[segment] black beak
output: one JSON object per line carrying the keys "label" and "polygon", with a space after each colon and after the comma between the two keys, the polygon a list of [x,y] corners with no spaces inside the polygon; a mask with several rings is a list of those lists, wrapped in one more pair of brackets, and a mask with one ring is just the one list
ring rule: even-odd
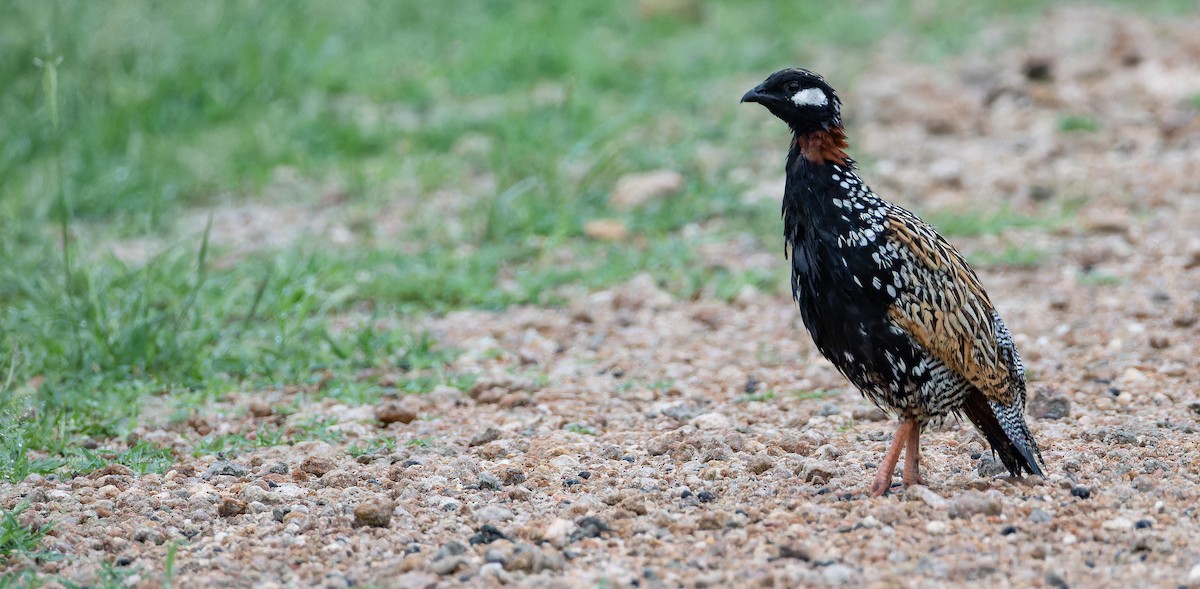
{"label": "black beak", "polygon": [[757,103],[762,103],[765,96],[760,91],[762,87],[756,87],[743,95],[740,101],[742,103],[752,102]]}

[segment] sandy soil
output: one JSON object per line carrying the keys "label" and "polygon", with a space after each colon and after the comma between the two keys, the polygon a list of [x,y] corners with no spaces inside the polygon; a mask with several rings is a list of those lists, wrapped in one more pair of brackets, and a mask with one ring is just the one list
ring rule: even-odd
{"label": "sandy soil", "polygon": [[[846,97],[852,149],[874,165],[866,177],[883,196],[924,207],[971,207],[982,197],[1034,216],[1067,215],[1053,230],[1034,227],[954,241],[974,260],[1017,246],[1043,252],[1039,265],[980,267],[982,279],[1012,330],[1032,377],[1031,424],[1049,462],[1046,479],[1006,479],[971,426],[953,423],[924,436],[923,466],[928,484],[873,500],[862,495],[896,424],[869,405],[815,352],[788,297],[745,290],[734,301],[676,300],[644,276],[607,292],[570,294],[566,308],[516,308],[500,313],[467,311],[425,321],[440,343],[466,352],[451,369],[481,375],[469,393],[447,388],[360,408],[322,402],[285,417],[273,411],[301,391],[297,388],[233,395],[204,418],[180,424],[148,423],[139,437],[181,450],[179,462],[165,474],[136,477],[122,466],[70,479],[30,479],[0,486],[0,505],[32,500],[27,521],[56,523],[48,547],[80,557],[32,565],[82,583],[95,581],[100,561],[133,571],[130,586],[160,586],[168,545],[177,542],[175,586],[537,586],[895,586],[1200,587],[1200,368],[1200,106],[1200,21],[1152,24],[1076,9],[1048,17],[1023,49],[936,66],[899,68],[882,58]],[[258,450],[219,460],[190,458],[190,449],[205,432],[253,432],[260,423],[299,423],[314,416],[332,417],[349,439],[341,446],[315,442]],[[741,241],[713,248],[710,260],[732,266],[769,260],[783,274],[783,261]],[[764,143],[762,157],[744,172],[775,180],[783,146]],[[396,438],[397,449],[353,458],[345,447],[383,434]],[[1062,112],[1097,120],[1095,132],[1060,132]]]}

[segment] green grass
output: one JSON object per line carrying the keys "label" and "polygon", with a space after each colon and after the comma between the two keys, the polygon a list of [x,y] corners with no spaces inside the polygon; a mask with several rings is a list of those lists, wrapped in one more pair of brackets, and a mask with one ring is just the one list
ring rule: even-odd
{"label": "green grass", "polygon": [[1051,253],[1035,247],[1007,244],[1001,250],[979,250],[969,256],[969,261],[980,266],[1001,266],[1019,268],[1029,268],[1036,267],[1042,264]]}
{"label": "green grass", "polygon": [[0,565],[7,567],[13,565],[16,559],[41,559],[56,558],[62,555],[42,551],[43,538],[53,529],[50,524],[31,526],[22,524],[18,516],[30,507],[28,503],[22,503],[10,510],[0,508]]}
{"label": "green grass", "polygon": [[1100,123],[1093,118],[1080,115],[1063,115],[1059,120],[1059,130],[1066,132],[1094,132],[1100,130]]}
{"label": "green grass", "polygon": [[[425,392],[440,384],[469,387],[471,378],[448,369],[456,354],[411,327],[419,314],[469,307],[500,309],[513,304],[557,304],[565,287],[600,288],[646,272],[676,295],[733,298],[745,285],[778,290],[786,277],[705,264],[698,247],[746,231],[777,247],[778,209],[744,203],[730,170],[756,164],[750,155],[772,140],[783,150],[784,131],[770,118],[737,107],[742,90],[782,64],[811,63],[830,52],[844,57],[830,81],[849,90],[879,40],[903,43],[917,59],[933,61],[970,49],[980,26],[1033,19],[1050,0],[1009,0],[993,3],[942,0],[927,10],[912,10],[907,2],[779,3],[704,2],[702,18],[639,18],[633,2],[543,3],[473,0],[444,3],[297,0],[285,6],[263,1],[176,2],[51,0],[8,4],[0,29],[0,228],[0,479],[117,463],[154,473],[169,459],[153,448],[119,443],[139,423],[148,398],[185,417],[232,392],[300,385],[305,396],[368,404],[383,395]],[[243,255],[201,226],[180,226],[184,213],[248,201],[320,207],[331,192],[348,212],[358,247],[342,249],[315,239]],[[629,212],[610,211],[606,196],[620,175],[658,168],[678,169],[688,180],[682,193]],[[264,430],[200,441],[195,451],[205,453],[333,436],[316,423],[293,431]],[[145,237],[168,246],[145,262],[129,263],[106,253],[116,240]],[[597,242],[582,236],[587,219],[613,217],[627,224],[632,238],[619,243]],[[941,223],[949,233],[976,234],[1025,223],[1006,212],[996,219],[962,219]],[[407,203],[401,236],[377,235],[373,220],[395,203]],[[1175,13],[1189,7],[1179,0],[1155,0],[1138,10]],[[372,370],[403,372],[393,386],[357,376]],[[86,437],[112,449],[90,455],[77,451]],[[725,150],[715,164],[703,156],[709,146]],[[681,229],[693,223],[712,228],[698,235]]]}

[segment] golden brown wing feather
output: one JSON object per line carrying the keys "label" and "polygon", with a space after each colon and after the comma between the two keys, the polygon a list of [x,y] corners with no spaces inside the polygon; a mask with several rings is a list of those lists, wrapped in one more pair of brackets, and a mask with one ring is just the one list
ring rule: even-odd
{"label": "golden brown wing feather", "polygon": [[976,275],[959,252],[931,227],[907,211],[897,208],[889,212],[887,237],[910,256],[909,284],[889,310],[890,319],[953,370],[965,378],[989,399],[1006,405],[1012,403],[1015,395],[1011,369],[1002,355],[992,318],[994,308]]}

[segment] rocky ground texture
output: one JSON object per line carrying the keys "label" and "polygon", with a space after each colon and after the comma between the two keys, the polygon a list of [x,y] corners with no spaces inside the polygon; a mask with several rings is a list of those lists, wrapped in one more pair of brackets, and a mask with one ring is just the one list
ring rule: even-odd
{"label": "rocky ground texture", "polygon": [[[787,295],[745,290],[729,302],[709,296],[679,301],[644,276],[608,291],[569,293],[565,307],[456,312],[423,322],[441,345],[465,351],[450,369],[479,376],[468,392],[450,388],[358,407],[325,401],[286,415],[278,411],[300,387],[228,396],[207,415],[183,423],[149,419],[137,437],[180,450],[175,464],[162,475],[137,476],[121,465],[71,479],[38,477],[0,487],[0,505],[29,501],[26,522],[55,524],[46,546],[71,559],[22,564],[81,583],[95,582],[104,562],[133,572],[125,581],[132,586],[161,586],[168,551],[174,546],[174,586],[450,587],[455,586],[911,586],[1200,587],[1200,131],[1200,41],[1195,20],[1152,24],[1087,9],[1050,14],[1019,49],[932,66],[898,66],[882,58],[844,92],[853,151],[870,164],[864,175],[883,196],[926,209],[967,209],[986,197],[1047,223],[953,239],[972,260],[1013,332],[1031,376],[1030,422],[1047,458],[1046,479],[1008,479],[969,424],[951,423],[922,437],[925,487],[899,488],[877,500],[863,495],[894,428],[894,421],[864,401],[813,348]],[[260,424],[294,425],[316,416],[329,418],[347,441],[270,447],[220,458],[192,458],[196,440],[211,432],[255,432]],[[705,259],[734,268],[755,263],[787,272],[777,252],[737,240],[712,246]],[[772,182],[748,186],[747,197],[778,196],[782,145],[765,144],[742,174]],[[395,447],[353,456],[350,445],[383,436],[396,440]],[[1062,113],[1085,115],[1096,127],[1071,131]],[[1006,262],[1005,253],[1034,256],[1021,263]]]}

